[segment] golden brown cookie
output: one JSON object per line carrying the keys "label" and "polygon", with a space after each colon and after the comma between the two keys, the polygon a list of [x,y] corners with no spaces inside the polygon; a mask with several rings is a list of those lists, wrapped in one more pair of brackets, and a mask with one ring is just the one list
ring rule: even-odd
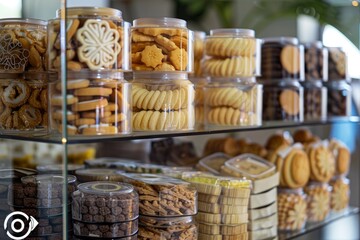
{"label": "golden brown cookie", "polygon": [[287,90],[283,90],[280,95],[280,104],[282,108],[287,114],[291,115],[295,115],[299,114],[300,108],[300,98],[298,92],[294,91],[295,90],[285,89]]}
{"label": "golden brown cookie", "polygon": [[141,60],[147,67],[151,67],[154,68],[161,64],[164,56],[162,53],[162,50],[159,48],[154,44],[153,45],[145,47],[141,55]]}
{"label": "golden brown cookie", "polygon": [[293,137],[295,142],[305,143],[309,141],[313,136],[313,134],[307,129],[299,129],[294,132]]}
{"label": "golden brown cookie", "polygon": [[280,58],[282,66],[286,69],[285,70],[292,74],[295,74],[299,72],[300,70],[300,53],[298,47],[290,45],[287,45],[282,49]]}
{"label": "golden brown cookie", "polygon": [[308,157],[304,151],[299,149],[292,149],[290,153],[285,157],[284,161],[284,165],[282,171],[283,176],[284,174],[284,178],[286,187],[293,188],[297,188],[305,186],[309,179],[310,175],[310,170]]}
{"label": "golden brown cookie", "polygon": [[281,146],[290,146],[291,144],[291,143],[290,139],[284,136],[284,134],[272,134],[268,139],[265,145],[266,149],[271,150],[275,150],[279,148]]}
{"label": "golden brown cookie", "polygon": [[322,145],[314,146],[316,145],[312,145],[308,147],[307,152],[309,158],[310,164],[311,175],[310,176],[312,180],[322,182],[327,182],[332,178],[335,171],[335,162],[333,154],[331,153],[329,149]]}

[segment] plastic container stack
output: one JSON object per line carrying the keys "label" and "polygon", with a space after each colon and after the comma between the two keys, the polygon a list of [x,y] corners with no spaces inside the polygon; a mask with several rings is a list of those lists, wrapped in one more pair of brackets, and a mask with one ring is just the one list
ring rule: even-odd
{"label": "plastic container stack", "polygon": [[198,240],[219,239],[248,239],[248,209],[250,193],[251,183],[249,180],[239,179],[227,177],[214,176],[196,172],[194,173],[185,173],[181,176],[184,180],[190,182],[191,186],[197,189],[198,195],[198,213],[196,217],[199,229]]}
{"label": "plastic container stack", "polygon": [[[25,176],[21,178],[21,183],[10,184],[8,188],[8,204],[12,212],[19,211],[35,218],[39,225],[31,231],[28,238],[30,239],[39,237],[46,240],[55,239],[62,239],[63,235],[63,218],[68,216],[63,216],[63,210],[66,206],[70,217],[70,206],[71,202],[70,199],[63,199],[63,185],[65,180],[62,176],[52,175],[33,175],[29,176]],[[70,196],[76,189],[76,177],[69,175],[67,179],[68,189],[68,195]],[[26,226],[19,232],[12,231],[8,225],[6,229],[8,229],[13,237],[22,236],[29,231],[33,224],[30,224]],[[15,214],[8,222],[9,224],[16,221],[15,219],[20,216]],[[69,226],[67,229],[72,232],[72,223],[71,220]],[[68,235],[72,235],[70,231]]]}
{"label": "plastic container stack", "polygon": [[189,81],[188,73],[193,70],[193,32],[188,30],[186,21],[180,19],[168,18],[141,18],[133,21],[133,26],[131,32],[131,56],[133,73],[132,90],[132,106],[134,110],[132,120],[133,131],[169,131],[190,130],[195,127],[194,96],[195,97],[194,85]]}
{"label": "plastic container stack", "polygon": [[[57,10],[57,18],[49,21],[48,34],[49,38],[48,45],[49,50],[48,59],[49,70],[54,78],[50,80],[50,96],[49,103],[51,107],[50,125],[53,132],[58,133],[67,128],[68,135],[101,135],[124,134],[131,132],[131,90],[130,85],[124,78],[123,73],[130,70],[129,57],[129,24],[123,21],[121,11],[109,8],[85,7],[73,7],[67,9],[67,31],[66,48],[67,64],[66,94],[61,93],[63,88],[60,77],[65,66],[61,66],[60,18],[61,10]],[[67,127],[62,126],[62,122],[66,117]],[[66,106],[63,106],[63,96],[66,96]]]}
{"label": "plastic container stack", "polygon": [[47,21],[31,19],[17,19],[0,19],[0,37],[1,45],[0,68],[1,97],[0,102],[2,111],[0,117],[0,133],[5,134],[15,135],[22,134],[33,135],[46,134],[48,129],[48,90],[46,68],[47,37],[46,33],[47,29]]}
{"label": "plastic container stack", "polygon": [[136,239],[136,234],[138,230],[139,202],[139,197],[137,193],[131,185],[123,183],[102,181],[101,181],[78,184],[78,190],[72,194],[72,216],[74,228],[74,234],[77,239],[124,239],[128,240]]}
{"label": "plastic container stack", "polygon": [[248,227],[249,235],[249,239],[265,239],[277,237],[277,224],[278,220],[277,207],[277,187],[279,184],[279,173],[276,172],[275,165],[253,154],[243,154],[226,161],[221,168],[221,174],[233,176],[239,178],[244,178],[252,180],[252,186],[248,210],[249,218]]}
{"label": "plastic container stack", "polygon": [[263,107],[263,112],[262,116],[264,121],[275,121],[284,120],[289,121],[302,122],[304,118],[303,106],[304,102],[303,89],[299,82],[300,81],[304,80],[304,49],[302,45],[300,45],[298,39],[287,37],[282,37],[278,38],[271,38],[263,39],[263,42],[261,52],[261,75],[260,82],[264,84]]}
{"label": "plastic container stack", "polygon": [[209,128],[221,126],[252,126],[261,125],[262,99],[262,85],[256,84],[255,76],[260,75],[260,40],[255,38],[255,31],[247,29],[215,29],[210,31],[210,35],[205,39],[205,57],[202,63],[203,74],[209,78],[209,83],[204,86],[205,127]]}
{"label": "plastic container stack", "polygon": [[[194,217],[197,213],[197,191],[191,187],[189,183],[181,180],[165,176],[150,174],[144,174],[130,173],[128,174],[123,174],[125,182],[132,184],[139,194],[139,228],[138,239],[142,240],[159,239],[182,239],[197,240],[197,227],[194,221]],[[176,227],[177,231],[172,230]]]}

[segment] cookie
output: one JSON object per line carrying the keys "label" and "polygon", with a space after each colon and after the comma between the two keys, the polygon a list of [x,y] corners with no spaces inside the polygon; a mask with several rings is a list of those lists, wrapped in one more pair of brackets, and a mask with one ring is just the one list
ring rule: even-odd
{"label": "cookie", "polygon": [[279,97],[280,104],[282,108],[287,114],[291,115],[295,115],[299,114],[300,108],[300,104],[301,104],[299,95],[297,91],[287,89],[282,91]]}
{"label": "cookie", "polygon": [[292,74],[295,74],[299,72],[300,70],[300,53],[298,47],[290,45],[286,45],[281,51],[281,55],[280,57],[281,63],[285,70]]}

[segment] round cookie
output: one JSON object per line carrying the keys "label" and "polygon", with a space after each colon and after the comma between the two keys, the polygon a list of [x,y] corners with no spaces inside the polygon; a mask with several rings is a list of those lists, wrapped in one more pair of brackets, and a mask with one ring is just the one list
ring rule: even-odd
{"label": "round cookie", "polygon": [[288,187],[293,188],[297,188],[305,186],[308,181],[310,176],[310,172],[309,163],[306,153],[299,149],[293,149],[284,160],[284,164],[282,174],[283,172],[285,182],[284,182]]}
{"label": "round cookie", "polygon": [[299,50],[296,46],[288,45],[282,49],[280,57],[281,63],[285,70],[290,73],[293,74],[295,74],[299,72],[300,70],[300,54]]}
{"label": "round cookie", "polygon": [[279,98],[280,104],[282,108],[287,114],[291,115],[295,115],[299,114],[300,110],[300,98],[299,93],[293,90],[287,89],[282,91]]}

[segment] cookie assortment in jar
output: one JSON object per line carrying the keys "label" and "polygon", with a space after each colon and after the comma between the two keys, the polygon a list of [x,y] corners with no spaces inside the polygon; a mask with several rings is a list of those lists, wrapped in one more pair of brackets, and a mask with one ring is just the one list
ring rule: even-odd
{"label": "cookie assortment in jar", "polygon": [[341,211],[345,209],[349,206],[350,196],[350,180],[347,178],[342,176],[338,176],[331,180],[329,183],[332,188],[331,191],[331,197],[330,204],[331,210],[337,212]]}
{"label": "cookie assortment in jar", "polygon": [[269,79],[267,80],[276,79],[285,79],[304,80],[304,50],[303,46],[299,44],[298,38],[284,37],[279,38],[268,38],[264,39],[261,48],[261,79]]}
{"label": "cookie assortment in jar", "polygon": [[352,88],[348,81],[346,80],[332,81],[331,82],[329,78],[329,81],[323,84],[327,87],[327,116],[330,117],[346,117],[351,115]]}
{"label": "cookie assortment in jar", "polygon": [[162,239],[165,240],[198,240],[198,235],[197,226],[194,219],[190,216],[184,217],[173,217],[163,218],[157,217],[139,216],[139,226],[138,239],[141,240]]}
{"label": "cookie assortment in jar", "polygon": [[[76,71],[87,70],[91,71],[114,70],[126,71],[130,68],[128,60],[129,58],[129,51],[128,47],[129,35],[128,24],[124,24],[121,11],[116,9],[96,7],[72,7],[66,9],[67,16],[66,27],[67,34],[66,43],[67,69],[71,71]],[[49,70],[55,71],[59,71],[61,66],[61,57],[60,24],[61,8],[57,12],[57,18],[49,21],[48,34],[49,38],[48,45],[49,51],[48,55],[49,63]]]}
{"label": "cookie assortment in jar", "polygon": [[133,109],[132,124],[133,131],[168,131],[189,130],[193,129],[195,125],[194,102],[194,85],[187,79],[186,74],[159,74],[157,78],[146,75],[138,76],[132,82],[132,105]]}
{"label": "cookie assortment in jar", "polygon": [[66,91],[66,107],[63,108],[64,100],[61,91],[62,87],[62,83],[57,80],[50,83],[50,93],[49,100],[51,108],[50,113],[50,119],[51,129],[55,132],[62,132],[62,121],[66,113],[67,124],[66,128],[69,135],[101,135],[126,134],[131,131],[131,126],[130,122],[131,116],[131,90],[130,83],[126,82],[122,77],[122,73],[103,73],[99,75],[95,73],[79,73],[69,72],[67,76]]}
{"label": "cookie assortment in jar", "polygon": [[348,68],[347,55],[345,51],[342,48],[338,47],[328,47],[328,79],[329,81],[338,80],[344,80],[349,79],[348,72]]}
{"label": "cookie assortment in jar", "polygon": [[47,22],[45,21],[34,19],[21,19],[12,18],[8,19],[0,19],[0,33],[1,51],[2,53],[0,57],[0,73],[22,73],[25,71],[42,71],[46,70],[47,33],[46,30],[47,26]]}
{"label": "cookie assortment in jar", "polygon": [[246,80],[234,78],[235,79],[211,78],[211,82],[204,87],[204,114],[205,126],[208,128],[220,126],[256,126],[261,125],[262,103],[262,85],[254,83],[254,80]]}
{"label": "cookie assortment in jar", "polygon": [[303,229],[305,225],[307,218],[307,211],[306,213],[307,207],[306,196],[302,190],[303,189],[280,189],[278,195],[278,230],[283,231],[295,231]]}
{"label": "cookie assortment in jar", "polygon": [[46,72],[27,72],[24,74],[4,74],[0,75],[0,88],[1,96],[0,105],[3,110],[0,115],[0,132],[15,134],[22,134],[26,133],[33,134],[40,131],[44,133],[48,130],[48,78]]}
{"label": "cookie assortment in jar", "polygon": [[327,116],[327,88],[323,86],[321,80],[315,80],[311,81],[306,81],[302,82],[302,84],[304,91],[304,121],[319,120],[325,120]]}
{"label": "cookie assortment in jar", "polygon": [[314,42],[305,44],[304,59],[304,70],[305,78],[303,78],[307,81],[312,80],[322,80],[327,81],[328,77],[328,48],[324,47],[320,41],[316,41],[318,42]]}
{"label": "cookie assortment in jar", "polygon": [[164,17],[166,18],[141,18],[133,20],[133,26],[131,32],[131,54],[132,70],[135,72],[144,71],[167,72],[171,72],[175,71],[180,72],[189,72],[193,71],[193,33],[187,29],[187,24],[185,20]]}
{"label": "cookie assortment in jar", "polygon": [[328,215],[330,211],[330,201],[331,189],[327,183],[311,182],[304,188],[304,191],[307,196],[307,214],[308,218],[307,221],[312,222],[319,222],[325,220]]}
{"label": "cookie assortment in jar", "polygon": [[248,29],[215,29],[210,31],[210,36],[207,37],[205,43],[205,58],[202,63],[203,73],[204,75],[214,77],[247,77],[258,76],[260,73],[260,40],[255,38],[255,31]]}

